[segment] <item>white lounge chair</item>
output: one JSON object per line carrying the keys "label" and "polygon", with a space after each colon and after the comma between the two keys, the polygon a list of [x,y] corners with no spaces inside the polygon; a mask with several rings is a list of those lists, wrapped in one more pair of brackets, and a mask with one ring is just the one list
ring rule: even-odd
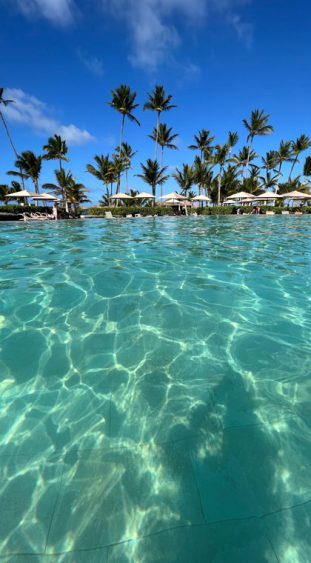
{"label": "white lounge chair", "polygon": [[284,215],[289,215],[289,211],[288,210],[286,211],[282,211],[281,214]]}
{"label": "white lounge chair", "polygon": [[105,211],[105,218],[108,219],[112,219],[113,217],[112,212],[110,211]]}
{"label": "white lounge chair", "polygon": [[266,211],[266,215],[275,215],[275,212],[273,211]]}

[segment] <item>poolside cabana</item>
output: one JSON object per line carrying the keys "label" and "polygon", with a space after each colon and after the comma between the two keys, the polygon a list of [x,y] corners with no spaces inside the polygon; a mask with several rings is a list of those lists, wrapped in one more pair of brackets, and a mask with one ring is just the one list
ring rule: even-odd
{"label": "poolside cabana", "polygon": [[138,194],[133,198],[136,199],[155,199],[155,196],[151,194],[144,192],[142,192]]}
{"label": "poolside cabana", "polygon": [[58,202],[59,200],[57,197],[50,194],[44,193],[43,193],[39,195],[32,196],[32,199],[37,201],[52,202]]}
{"label": "poolside cabana", "polygon": [[311,200],[311,194],[307,194],[296,190],[294,191],[283,194],[280,196],[281,198],[290,200],[295,201],[302,201]]}
{"label": "poolside cabana", "polygon": [[207,206],[208,201],[209,202],[211,202],[211,198],[205,195],[201,194],[202,195],[198,195],[191,199],[191,201],[196,202],[202,202],[202,206],[204,201],[205,202]]}
{"label": "poolside cabana", "polygon": [[253,200],[257,199],[251,193],[240,191],[242,192],[238,192],[227,197],[225,201],[227,202],[234,201],[243,201],[247,199]]}
{"label": "poolside cabana", "polygon": [[109,197],[109,200],[115,200],[115,206],[117,206],[118,201],[125,200],[133,200],[133,197],[128,195],[128,194],[120,192],[121,193],[118,193]]}
{"label": "poolside cabana", "polygon": [[184,200],[188,199],[184,196],[175,192],[171,192],[171,193],[163,195],[158,199],[171,200]]}

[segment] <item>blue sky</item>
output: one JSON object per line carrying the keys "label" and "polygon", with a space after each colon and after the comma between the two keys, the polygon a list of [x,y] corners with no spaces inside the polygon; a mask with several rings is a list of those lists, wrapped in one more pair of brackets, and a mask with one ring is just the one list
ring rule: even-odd
{"label": "blue sky", "polygon": [[[270,114],[275,133],[271,137],[255,139],[255,149],[261,153],[277,147],[281,139],[292,139],[303,133],[311,136],[311,119],[310,26],[311,6],[308,0],[201,0],[0,0],[0,53],[1,84],[16,101],[5,113],[18,151],[30,149],[39,154],[48,137],[58,131],[67,139],[69,146],[70,168],[77,179],[90,188],[94,203],[101,197],[102,187],[84,170],[95,154],[112,153],[119,140],[120,116],[108,106],[111,90],[124,82],[138,93],[137,101],[141,104],[136,114],[141,123],[141,128],[132,123],[126,122],[125,138],[138,152],[133,162],[133,170],[130,175],[130,187],[147,189],[134,175],[140,168],[139,163],[154,155],[154,145],[147,136],[155,125],[155,115],[141,110],[148,93],[156,83],[163,84],[178,106],[162,118],[179,136],[178,142],[179,150],[167,152],[165,159],[170,171],[183,162],[192,163],[195,154],[187,148],[198,129],[210,129],[219,143],[225,142],[228,130],[238,131],[240,140],[238,148],[245,144],[245,132],[242,121],[254,109],[261,108]],[[5,172],[13,167],[14,160],[3,131],[0,129],[0,184],[9,181]],[[55,163],[44,163],[41,182],[52,179]],[[165,192],[176,187],[171,179],[166,185]]]}

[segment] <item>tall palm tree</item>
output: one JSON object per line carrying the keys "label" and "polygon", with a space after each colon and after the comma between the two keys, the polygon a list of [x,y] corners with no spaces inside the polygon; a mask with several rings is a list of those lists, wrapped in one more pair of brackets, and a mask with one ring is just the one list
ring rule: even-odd
{"label": "tall palm tree", "polygon": [[267,170],[265,176],[260,176],[259,178],[261,181],[260,188],[265,190],[266,191],[271,188],[276,192],[277,192],[278,188],[278,178],[279,178],[278,174],[276,174],[272,175],[270,171],[271,170]]}
{"label": "tall palm tree", "polygon": [[132,147],[127,143],[123,141],[121,148],[119,147],[116,148],[116,152],[118,152],[120,156],[120,157],[124,162],[124,167],[126,179],[126,193],[128,193],[128,171],[131,167],[131,161],[137,152],[138,151],[133,151]]}
{"label": "tall palm tree", "polygon": [[213,162],[214,164],[219,166],[219,171],[217,177],[218,190],[217,195],[217,205],[220,205],[221,191],[221,185],[223,170],[228,158],[229,152],[229,147],[226,143],[225,145],[216,145],[215,149],[215,153],[213,157]]}
{"label": "tall palm tree", "polygon": [[303,174],[305,178],[306,182],[308,180],[306,179],[311,177],[311,157],[309,156],[308,156],[305,161],[303,169]]}
{"label": "tall palm tree", "polygon": [[[87,172],[91,174],[103,183],[107,191],[109,192],[109,185],[111,182],[111,167],[112,163],[110,160],[109,155],[95,155],[94,158],[95,162],[95,166],[91,164],[87,164],[86,168]],[[112,196],[112,190],[110,194]]]}
{"label": "tall palm tree", "polygon": [[[157,160],[148,159],[145,165],[141,162],[142,174],[137,174],[136,176],[142,179],[146,183],[150,185],[152,190],[152,195],[156,197],[156,188],[158,184],[164,184],[169,177],[168,175],[165,175],[166,167],[160,167]],[[155,199],[153,199],[153,205],[155,205]]]}
{"label": "tall palm tree", "polygon": [[178,106],[171,104],[172,95],[166,95],[163,85],[156,85],[153,90],[148,96],[148,101],[144,105],[143,109],[153,111],[157,114],[155,141],[155,160],[157,160],[158,154],[158,137],[160,122],[161,113],[172,109]]}
{"label": "tall palm tree", "polygon": [[33,182],[36,194],[39,194],[39,179],[41,171],[42,165],[42,156],[37,156],[31,151],[23,151],[17,158],[15,162],[15,166],[22,172],[13,171],[9,171],[7,174],[20,177],[23,179],[29,179]]}
{"label": "tall palm tree", "polygon": [[[135,122],[136,124],[141,125],[137,119],[133,114],[133,111],[140,105],[134,102],[137,96],[136,92],[131,92],[130,87],[126,85],[120,85],[119,87],[112,91],[112,99],[109,105],[121,114],[121,120],[120,143],[119,148],[121,149],[123,141],[124,127],[126,117],[131,121]],[[121,151],[120,154],[121,157]]]}
{"label": "tall palm tree", "polygon": [[[12,103],[16,102],[13,100],[3,98],[4,88],[0,88],[0,118],[2,122],[8,139],[16,159],[18,158],[18,154],[14,144],[13,143],[7,124],[5,119],[1,110],[1,106],[5,107]],[[24,190],[24,179],[22,175],[22,171],[20,170],[22,185],[22,186]]]}
{"label": "tall palm tree", "polygon": [[155,127],[152,134],[153,135],[149,135],[150,138],[157,141],[161,148],[161,167],[163,167],[164,161],[164,148],[176,150],[179,148],[172,142],[179,136],[172,133],[172,128],[168,128],[166,124],[160,123],[158,132]]}
{"label": "tall palm tree", "polygon": [[193,150],[200,150],[201,160],[203,164],[203,161],[205,156],[209,157],[212,151],[212,144],[215,139],[211,134],[209,130],[201,129],[203,130],[199,130],[198,135],[194,135],[195,143],[187,147]]}
{"label": "tall palm tree", "polygon": [[120,193],[121,181],[121,177],[122,173],[126,170],[126,164],[123,158],[118,153],[113,155],[113,158],[110,165],[110,172],[113,178],[113,181],[117,183],[116,192],[116,194]]}
{"label": "tall palm tree", "polygon": [[194,183],[194,174],[193,170],[191,166],[183,163],[182,166],[182,170],[176,169],[172,176],[176,181],[183,195],[187,195],[187,194],[191,189]]}
{"label": "tall palm tree", "polygon": [[68,152],[68,148],[65,140],[62,139],[60,135],[55,134],[54,136],[49,138],[47,144],[43,146],[43,150],[46,151],[46,154],[42,156],[42,159],[47,160],[59,160],[59,169],[62,170],[62,162],[69,162],[69,159],[65,156]]}
{"label": "tall palm tree", "polygon": [[304,134],[303,134],[291,143],[292,150],[292,154],[294,158],[292,166],[289,175],[288,182],[291,182],[292,178],[292,174],[295,167],[298,161],[299,155],[303,152],[307,150],[311,147],[311,142],[309,137]]}
{"label": "tall palm tree", "polygon": [[[274,130],[272,126],[268,123],[270,115],[264,115],[264,111],[259,109],[252,111],[250,121],[243,119],[244,126],[245,126],[248,132],[247,140],[248,144],[248,153],[250,153],[255,136],[266,136],[271,134]],[[249,162],[249,158],[246,164],[245,171],[248,170]]]}

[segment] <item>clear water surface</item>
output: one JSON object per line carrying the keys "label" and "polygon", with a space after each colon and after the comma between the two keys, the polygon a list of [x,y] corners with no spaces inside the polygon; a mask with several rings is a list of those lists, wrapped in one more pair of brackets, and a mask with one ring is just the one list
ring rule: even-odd
{"label": "clear water surface", "polygon": [[243,217],[213,218],[102,220],[30,224],[0,223],[0,329],[0,555],[7,562],[131,562],[304,563],[311,561],[310,533],[311,513],[311,359],[310,348],[311,326],[311,217]]}

